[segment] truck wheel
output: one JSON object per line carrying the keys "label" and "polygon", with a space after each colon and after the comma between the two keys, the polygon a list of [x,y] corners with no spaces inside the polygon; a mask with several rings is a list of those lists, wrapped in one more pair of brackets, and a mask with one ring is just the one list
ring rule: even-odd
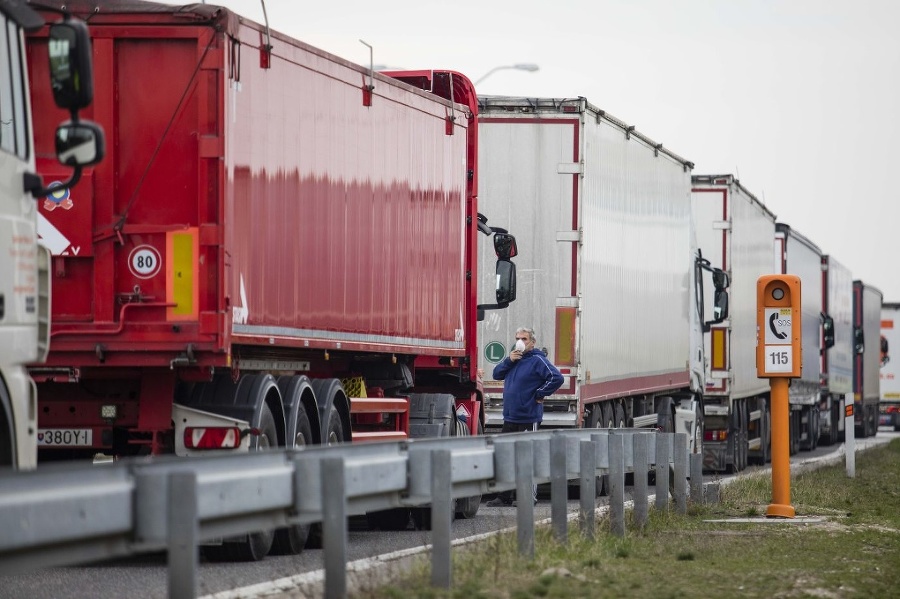
{"label": "truck wheel", "polygon": [[[340,416],[336,407],[331,405],[326,432],[324,439],[325,445],[331,445],[343,442],[344,439],[343,426]],[[313,523],[310,527],[308,538],[306,543],[310,548],[321,549],[323,546],[322,530],[321,523]]]}
{"label": "truck wheel", "polygon": [[[456,499],[456,517],[464,519],[470,519],[475,517],[480,507],[482,496],[478,495],[470,497]],[[466,424],[459,420],[457,422],[457,436],[469,436],[469,430]],[[483,424],[479,418],[477,430],[479,436],[484,435]]]}
{"label": "truck wheel", "polygon": [[[221,545],[204,547],[204,555],[212,561],[259,561],[265,558],[272,546],[275,535],[273,531],[250,533],[237,542],[225,542]],[[255,451],[264,451],[272,447],[277,447],[278,442],[275,421],[270,408],[264,402],[262,409],[258,428],[260,432],[255,447]]]}
{"label": "truck wheel", "polygon": [[[310,524],[296,525],[276,530],[272,548],[270,553],[277,555],[293,555],[300,554],[305,547],[310,531]],[[313,438],[311,424],[305,410],[301,406],[297,413],[296,431],[293,446],[301,448],[312,444]]]}

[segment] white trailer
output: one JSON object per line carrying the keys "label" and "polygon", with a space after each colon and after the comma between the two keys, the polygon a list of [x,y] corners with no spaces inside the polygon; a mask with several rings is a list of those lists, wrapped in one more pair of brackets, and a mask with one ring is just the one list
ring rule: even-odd
{"label": "white trailer", "polygon": [[900,354],[900,310],[900,303],[883,303],[881,314],[881,351],[879,424],[883,426],[892,426],[894,431],[900,431]]}
{"label": "white trailer", "polygon": [[[751,458],[760,463],[770,461],[771,421],[769,415],[769,381],[756,377],[756,287],[759,276],[772,273],[775,216],[732,175],[694,175],[692,179],[692,207],[700,248],[706,257],[721,257],[719,263],[731,281],[729,319],[711,328],[706,349],[709,359],[704,398],[704,469],[718,471],[739,471],[744,469]],[[713,298],[705,297],[704,302],[710,306]]]}
{"label": "white trailer", "polygon": [[881,328],[880,324],[883,296],[880,290],[860,280],[853,280],[854,350],[855,350],[853,376],[854,384],[854,422],[857,437],[874,436],[877,432],[879,417],[881,349]]}
{"label": "white trailer", "polygon": [[[508,310],[489,313],[480,326],[480,366],[485,372],[486,430],[497,430],[502,424],[502,382],[491,379],[492,369],[511,350],[517,326],[534,328],[537,348],[543,348],[566,379],[556,394],[544,400],[543,427],[651,427],[691,432],[693,449],[698,452],[702,435],[701,395],[703,388],[702,315],[696,307],[695,290],[713,269],[697,259],[692,232],[690,201],[690,173],[692,164],[582,99],[551,99],[484,97],[479,99],[479,197],[484,212],[519,233],[517,300]],[[492,254],[484,252],[481,264],[492,264]],[[491,284],[489,268],[481,284]]]}
{"label": "white trailer", "polygon": [[854,351],[853,328],[853,280],[851,271],[829,254],[822,257],[822,286],[824,321],[824,332],[823,337],[825,350],[822,354],[822,372],[819,411],[819,422],[820,442],[827,445],[839,443],[844,439],[844,406],[845,396],[853,391],[853,367]]}
{"label": "white trailer", "polygon": [[801,450],[812,450],[817,447],[819,435],[819,401],[821,365],[821,354],[823,299],[821,290],[822,280],[822,251],[816,244],[785,223],[776,223],[775,244],[775,273],[797,275],[801,280],[802,350],[801,377],[791,379],[789,391],[791,454]]}

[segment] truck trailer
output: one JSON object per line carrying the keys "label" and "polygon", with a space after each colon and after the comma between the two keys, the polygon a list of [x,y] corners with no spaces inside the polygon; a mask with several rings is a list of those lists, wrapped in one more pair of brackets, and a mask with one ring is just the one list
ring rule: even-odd
{"label": "truck trailer", "polygon": [[853,280],[853,291],[854,347],[855,352],[853,371],[854,403],[854,421],[856,437],[874,436],[877,432],[879,417],[881,350],[881,316],[883,296],[880,290],[860,280]]}
{"label": "truck trailer", "polygon": [[853,278],[850,270],[829,254],[822,257],[822,288],[824,320],[821,387],[819,408],[820,442],[827,445],[839,443],[844,437],[845,418],[844,407],[846,395],[853,392],[854,337],[853,332]]}
{"label": "truck trailer", "polygon": [[816,244],[787,224],[778,222],[776,226],[775,241],[775,273],[797,275],[801,281],[801,315],[802,329],[801,333],[802,353],[801,377],[791,379],[789,390],[790,420],[790,440],[791,454],[801,450],[812,450],[817,447],[819,436],[819,401],[821,366],[822,325],[824,308],[821,290],[822,278],[822,252]]}
{"label": "truck trailer", "polygon": [[[31,469],[37,465],[38,426],[36,388],[25,367],[46,358],[49,345],[50,294],[50,252],[38,237],[38,201],[51,202],[66,195],[78,181],[84,168],[102,159],[104,147],[102,131],[94,123],[78,118],[79,110],[90,104],[92,96],[92,64],[88,31],[83,21],[55,16],[45,35],[54,42],[54,54],[44,57],[43,77],[32,79],[36,87],[48,93],[53,90],[51,102],[64,109],[69,120],[52,130],[54,120],[40,110],[32,111],[24,32],[44,28],[45,20],[22,0],[0,2],[0,26],[5,33],[4,43],[0,45],[0,67],[5,75],[0,80],[0,251],[0,468]],[[33,136],[35,124],[45,127],[55,145],[44,155],[60,161],[54,168],[61,176],[46,186],[36,170],[36,155]]]}
{"label": "truck trailer", "polygon": [[[66,206],[41,207],[41,213],[65,241],[52,253],[53,319],[50,356],[30,370],[38,382],[40,458],[61,459],[174,453],[184,455],[328,443],[388,440],[481,433],[483,387],[477,375],[476,319],[487,310],[503,308],[515,298],[515,238],[491,228],[477,209],[477,99],[468,78],[452,71],[427,71],[427,91],[329,54],[215,5],[174,6],[131,0],[116,0],[95,11],[95,2],[67,2],[70,13],[90,17],[97,74],[92,116],[117,140],[105,162],[86,175]],[[491,265],[491,302],[479,305],[477,247],[484,239],[499,258]],[[225,552],[241,559],[259,559],[268,552],[272,540],[261,533]],[[47,57],[47,37],[37,33],[29,39],[31,57]],[[456,513],[469,518],[477,511],[480,497],[458,500]],[[37,124],[37,149],[44,153],[53,139],[46,124]],[[34,110],[51,111],[48,93],[34,93]],[[295,536],[279,544],[288,552],[299,551],[304,543]],[[33,80],[47,76],[39,59],[31,64]]]}
{"label": "truck trailer", "polygon": [[881,315],[881,334],[882,342],[881,354],[880,385],[879,426],[892,426],[894,431],[900,431],[900,359],[892,359],[891,351],[896,352],[900,346],[900,303],[883,303]]}
{"label": "truck trailer", "polygon": [[[517,302],[506,311],[489,314],[480,327],[483,349],[480,359],[486,374],[486,429],[498,430],[503,424],[503,382],[492,380],[491,371],[511,351],[517,327],[533,328],[537,347],[543,350],[566,379],[559,391],[544,399],[542,428],[596,428],[645,427],[690,433],[692,451],[699,452],[702,435],[703,358],[702,353],[703,318],[697,298],[703,296],[702,284],[716,272],[698,252],[693,242],[690,203],[691,163],[582,98],[561,99],[482,96],[480,100],[479,154],[481,201],[496,217],[529,234],[528,244],[521,244],[518,261]],[[726,309],[724,291],[719,290],[719,310]],[[490,261],[489,253],[482,249],[482,266]]]}
{"label": "truck trailer", "polygon": [[757,377],[755,352],[757,332],[756,287],[759,276],[772,273],[775,230],[775,215],[767,208],[732,175],[692,175],[692,208],[700,248],[704,256],[714,257],[730,279],[729,319],[711,328],[707,343],[708,366],[704,399],[704,468],[713,471],[742,471],[751,459],[762,464],[771,460],[770,392],[768,380]]}

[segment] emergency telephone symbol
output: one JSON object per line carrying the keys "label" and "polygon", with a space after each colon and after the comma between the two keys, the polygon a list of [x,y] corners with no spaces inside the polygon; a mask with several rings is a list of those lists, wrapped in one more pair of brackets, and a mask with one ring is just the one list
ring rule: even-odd
{"label": "emergency telephone symbol", "polygon": [[778,320],[779,316],[778,312],[773,312],[769,318],[769,326],[773,334],[779,339],[786,339],[788,335],[784,332],[780,331],[776,328],[776,320]]}

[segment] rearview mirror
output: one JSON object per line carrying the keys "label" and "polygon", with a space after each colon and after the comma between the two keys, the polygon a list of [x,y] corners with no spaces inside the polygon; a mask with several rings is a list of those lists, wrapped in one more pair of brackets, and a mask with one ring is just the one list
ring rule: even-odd
{"label": "rearview mirror", "polygon": [[[722,290],[726,289],[729,285],[729,279],[727,273],[720,269],[714,268],[712,271],[712,279],[714,286],[717,290]],[[727,297],[726,299],[726,305],[727,303]]]}
{"label": "rearview mirror", "polygon": [[864,354],[864,334],[862,328],[856,327],[858,328],[854,328],[854,350],[856,354]]}
{"label": "rearview mirror", "polygon": [[93,80],[90,42],[87,25],[80,20],[68,19],[62,22],[51,24],[49,31],[49,41],[48,48],[51,85],[55,103],[61,108],[76,111],[90,105],[93,95]]}
{"label": "rearview mirror", "polygon": [[714,308],[713,312],[714,320],[711,324],[715,324],[723,321],[728,317],[729,301],[728,293],[720,288],[717,288],[714,295]]}
{"label": "rearview mirror", "polygon": [[514,263],[508,260],[498,260],[496,264],[496,279],[497,283],[496,292],[496,302],[501,305],[505,305],[515,300],[516,296],[516,268]]}
{"label": "rearview mirror", "polygon": [[89,121],[82,121],[78,123],[67,122],[59,126],[56,132],[56,153],[60,163],[68,166],[79,167],[94,165],[101,161],[104,155],[104,146],[103,133],[99,126]]}
{"label": "rearview mirror", "polygon": [[823,340],[824,348],[828,349],[834,346],[835,342],[834,322],[831,316],[823,314],[822,331],[823,329]]}
{"label": "rearview mirror", "polygon": [[497,257],[501,260],[508,260],[513,257],[517,256],[517,247],[515,237],[512,235],[504,233],[495,233],[493,239],[494,246]]}

